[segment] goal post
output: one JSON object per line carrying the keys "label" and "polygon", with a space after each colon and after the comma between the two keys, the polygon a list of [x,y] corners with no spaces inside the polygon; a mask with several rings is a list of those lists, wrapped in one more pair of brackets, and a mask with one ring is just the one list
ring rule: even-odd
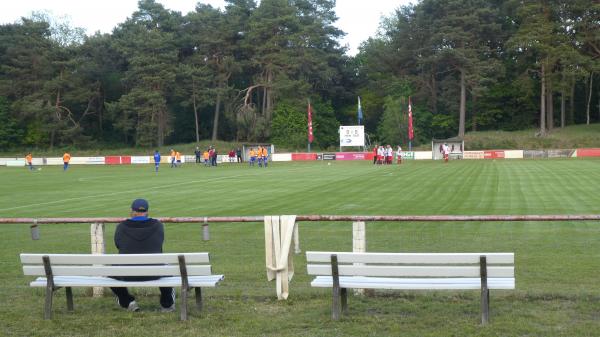
{"label": "goal post", "polygon": [[452,138],[444,139],[432,139],[432,159],[435,160],[443,159],[443,145],[445,144],[448,146],[450,159],[462,159],[464,152],[464,139],[457,137]]}

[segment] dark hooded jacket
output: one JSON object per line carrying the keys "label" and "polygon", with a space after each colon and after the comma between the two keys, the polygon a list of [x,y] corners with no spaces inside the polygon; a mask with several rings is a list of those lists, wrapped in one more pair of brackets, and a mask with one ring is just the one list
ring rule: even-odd
{"label": "dark hooded jacket", "polygon": [[[128,219],[120,223],[116,228],[114,238],[115,244],[119,251],[119,254],[143,254],[162,253],[162,246],[164,239],[164,226],[160,221],[150,218],[143,220],[134,220]],[[159,279],[161,277],[147,276],[140,276],[118,277],[113,278],[126,281],[142,281]]]}
{"label": "dark hooded jacket", "polygon": [[128,219],[120,223],[116,229],[114,238],[115,244],[119,251],[119,254],[139,254],[162,253],[162,246],[164,239],[164,225],[159,221],[148,217],[147,219],[139,221]]}

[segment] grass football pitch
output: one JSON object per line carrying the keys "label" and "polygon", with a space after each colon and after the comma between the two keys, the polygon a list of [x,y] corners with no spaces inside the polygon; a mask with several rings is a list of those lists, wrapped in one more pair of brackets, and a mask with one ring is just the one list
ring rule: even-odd
{"label": "grass football pitch", "polygon": [[[18,258],[20,252],[59,253],[86,253],[90,251],[90,224],[40,225],[41,240],[32,241],[27,224],[0,224],[0,277],[3,285],[0,289],[0,336],[412,336],[597,336],[600,328],[600,222],[373,222],[367,224],[367,251],[380,252],[515,252],[516,290],[490,292],[490,326],[479,326],[479,291],[399,292],[378,291],[372,296],[349,298],[349,315],[338,322],[331,321],[331,290],[310,288],[303,253],[294,257],[296,271],[287,301],[276,301],[275,286],[265,280],[263,223],[235,223],[211,224],[211,241],[203,241],[201,224],[166,224],[165,252],[210,252],[214,273],[225,274],[225,280],[219,287],[205,290],[205,310],[199,313],[190,305],[190,321],[180,323],[177,313],[165,314],[158,312],[158,289],[133,289],[143,310],[139,313],[122,312],[108,293],[101,299],[90,298],[88,289],[75,289],[75,312],[67,312],[63,289],[56,292],[53,321],[43,321],[44,290],[27,286],[31,278],[23,276]],[[213,169],[189,164],[175,170],[163,165],[157,175],[150,165],[114,166],[73,166],[65,173],[61,167],[47,167],[32,172],[24,168],[0,168],[0,217],[127,217],[130,204],[135,197],[149,199],[151,217],[303,214],[376,215],[600,214],[600,160],[571,159],[567,160],[517,160],[430,162],[407,162],[399,166],[374,166],[367,162],[271,163],[268,169],[225,164]],[[352,224],[345,222],[300,222],[300,249],[352,251]],[[107,252],[116,252],[112,242],[115,224],[106,224]]]}

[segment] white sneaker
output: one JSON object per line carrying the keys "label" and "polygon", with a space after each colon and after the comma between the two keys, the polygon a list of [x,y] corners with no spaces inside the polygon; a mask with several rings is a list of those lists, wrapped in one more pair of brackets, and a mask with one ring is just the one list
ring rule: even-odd
{"label": "white sneaker", "polygon": [[176,310],[174,302],[170,307],[163,307],[161,306],[160,312],[165,313],[174,312]]}
{"label": "white sneaker", "polygon": [[130,302],[127,308],[128,311],[135,312],[140,311],[140,307],[138,305],[135,301],[131,301],[133,302]]}

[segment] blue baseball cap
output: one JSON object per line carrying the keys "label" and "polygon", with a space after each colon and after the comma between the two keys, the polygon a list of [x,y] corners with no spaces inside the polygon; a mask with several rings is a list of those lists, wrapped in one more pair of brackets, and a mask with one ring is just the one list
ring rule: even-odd
{"label": "blue baseball cap", "polygon": [[149,206],[148,202],[144,199],[138,199],[134,200],[131,206],[132,211],[143,213],[144,212],[148,212]]}

